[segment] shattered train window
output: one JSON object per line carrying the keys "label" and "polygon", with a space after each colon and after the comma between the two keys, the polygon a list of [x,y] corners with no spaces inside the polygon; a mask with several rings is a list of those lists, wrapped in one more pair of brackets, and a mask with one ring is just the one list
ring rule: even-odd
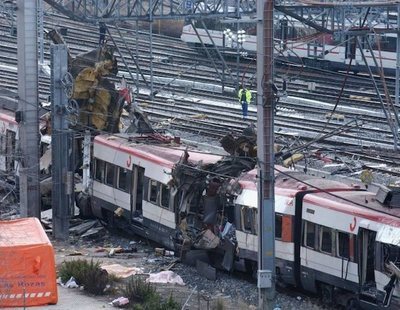
{"label": "shattered train window", "polygon": [[398,267],[400,267],[400,247],[389,244],[386,244],[382,243],[383,253],[383,261],[385,264],[389,264],[389,262],[395,263],[394,264]]}
{"label": "shattered train window", "polygon": [[255,219],[256,213],[255,213],[253,208],[246,207],[242,207],[241,212],[242,222],[241,220],[242,226],[242,230],[247,232],[256,233],[256,228],[255,223],[256,223]]}
{"label": "shattered train window", "polygon": [[118,180],[118,188],[126,192],[128,192],[128,170],[124,168],[119,167]]}
{"label": "shattered train window", "polygon": [[170,191],[168,187],[166,185],[162,184],[161,185],[161,206],[164,208],[169,209]]}
{"label": "shattered train window", "polygon": [[149,185],[149,201],[155,203],[157,203],[158,189],[158,182],[154,180],[150,180]]}

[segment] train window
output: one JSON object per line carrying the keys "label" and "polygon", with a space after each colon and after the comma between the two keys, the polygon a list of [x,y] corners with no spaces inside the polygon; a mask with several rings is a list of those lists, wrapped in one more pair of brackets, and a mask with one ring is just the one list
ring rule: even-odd
{"label": "train window", "polygon": [[241,210],[242,226],[242,230],[247,232],[256,233],[256,228],[254,224],[255,224],[255,217],[254,219],[255,212],[253,212],[253,208],[244,207],[243,206]]}
{"label": "train window", "polygon": [[0,152],[1,154],[5,154],[6,150],[6,140],[4,135],[2,134],[0,134]]}
{"label": "train window", "polygon": [[126,192],[128,192],[128,170],[124,168],[119,167],[118,177],[118,181],[117,185],[118,189],[120,189]]}
{"label": "train window", "polygon": [[305,222],[305,246],[315,249],[315,243],[316,229],[316,225],[313,223],[309,222]]}
{"label": "train window", "polygon": [[332,229],[322,226],[320,228],[320,250],[323,252],[327,253],[332,254],[332,245],[333,247],[332,239],[333,235],[332,233]]}
{"label": "train window", "polygon": [[114,176],[115,166],[109,163],[106,163],[106,170],[105,183],[108,185],[114,186]]}
{"label": "train window", "polygon": [[282,215],[276,214],[275,217],[275,238],[278,239],[282,239]]}
{"label": "train window", "polygon": [[100,182],[104,182],[104,161],[97,159],[95,161],[95,180],[99,181]]}
{"label": "train window", "polygon": [[161,185],[161,202],[160,200],[161,207],[168,209],[169,209],[170,191],[168,187],[166,185],[162,184]]}
{"label": "train window", "polygon": [[341,232],[337,232],[337,256],[349,259],[350,257],[350,235],[347,233]]}
{"label": "train window", "polygon": [[158,182],[154,180],[150,180],[149,185],[149,196],[148,198],[150,202],[157,203],[158,189]]}

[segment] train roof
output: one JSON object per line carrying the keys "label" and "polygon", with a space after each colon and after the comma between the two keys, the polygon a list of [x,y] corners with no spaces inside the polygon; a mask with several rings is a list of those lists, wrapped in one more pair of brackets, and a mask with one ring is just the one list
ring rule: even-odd
{"label": "train roof", "polygon": [[141,158],[166,167],[171,168],[180,161],[184,154],[184,151],[187,150],[189,155],[189,163],[196,164],[204,163],[202,164],[214,163],[221,159],[223,156],[200,152],[194,149],[190,150],[188,148],[178,144],[164,143],[155,144],[150,142],[145,143],[146,139],[141,142],[129,140],[129,135],[99,135],[94,138],[95,143],[100,144],[112,149],[137,157]]}
{"label": "train roof", "polygon": [[336,210],[342,212],[351,214],[376,221],[385,223],[393,226],[400,227],[400,208],[388,208],[376,200],[376,194],[371,192],[358,190],[356,191],[340,191],[327,193],[325,192],[314,193],[306,195],[305,201],[327,208]]}
{"label": "train roof", "polygon": [[[304,201],[312,204],[357,216],[393,226],[400,227],[400,208],[389,208],[379,202],[376,198],[376,193],[360,190],[358,186],[353,186],[337,181],[314,176],[295,171],[289,170],[283,167],[276,166],[275,173],[275,192],[285,196],[294,197],[298,192],[315,191],[307,194]],[[242,188],[256,191],[256,180],[257,175],[255,169],[242,175],[239,179]]]}
{"label": "train roof", "polygon": [[[275,175],[275,188],[279,190],[288,191],[295,193],[299,191],[321,189],[325,190],[332,189],[351,189],[352,187],[346,184],[334,180],[326,179],[320,177],[304,174],[303,172],[290,170],[282,166],[276,165],[274,173]],[[257,172],[258,170],[254,169],[250,171],[242,174],[239,178],[239,183],[244,187],[250,189],[256,190]]]}
{"label": "train roof", "polygon": [[14,112],[6,109],[0,108],[0,120],[5,121],[9,123],[17,124],[16,120],[15,122]]}

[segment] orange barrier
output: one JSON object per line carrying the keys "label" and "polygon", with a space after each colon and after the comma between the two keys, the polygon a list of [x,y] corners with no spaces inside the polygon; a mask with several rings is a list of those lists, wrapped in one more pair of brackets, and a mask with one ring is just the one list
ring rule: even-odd
{"label": "orange barrier", "polygon": [[4,221],[0,221],[0,307],[12,307],[35,306],[47,304],[56,304],[58,299],[56,279],[55,262],[53,248],[38,219],[36,218],[25,218],[16,220]]}

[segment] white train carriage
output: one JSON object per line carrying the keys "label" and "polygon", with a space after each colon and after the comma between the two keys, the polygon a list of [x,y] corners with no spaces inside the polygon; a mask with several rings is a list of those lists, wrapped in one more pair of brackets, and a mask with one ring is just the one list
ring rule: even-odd
{"label": "white train carriage", "polygon": [[[173,248],[171,238],[176,226],[176,192],[171,190],[169,183],[172,179],[171,174],[172,169],[185,153],[183,148],[143,143],[136,141],[130,142],[126,137],[107,135],[105,136],[98,136],[94,139],[93,154],[94,161],[91,198],[92,208],[96,216],[112,221],[115,212],[119,207],[123,212],[123,216],[130,223],[130,227],[134,232],[161,243],[168,247]],[[199,163],[216,162],[221,156],[193,152],[189,152],[191,164]]]}
{"label": "white train carriage", "polygon": [[14,113],[11,111],[3,109],[0,109],[0,177],[1,175],[5,176],[15,171],[16,165],[14,158],[16,143],[18,136],[18,125],[15,120]]}
{"label": "white train carriage", "polygon": [[[275,50],[277,58],[303,64],[314,67],[330,70],[346,70],[351,59],[353,57],[351,71],[358,72],[368,72],[361,53],[357,46],[355,41],[348,41],[344,44],[339,44],[339,42],[333,42],[332,36],[326,35],[317,37],[314,41],[309,39],[304,42],[297,40],[291,40],[283,41],[275,40],[276,48]],[[215,46],[222,49],[224,53],[236,55],[237,51],[246,52],[251,55],[255,55],[257,48],[257,35],[245,34],[245,41],[238,47],[236,40],[227,41],[222,30],[206,30],[201,27],[196,27],[196,31],[191,24],[184,26],[181,35],[181,40],[192,46],[198,47],[202,47],[202,43],[207,47],[211,47]],[[396,62],[396,34],[387,34],[384,36],[371,38],[372,51],[378,63],[379,68],[382,67],[387,74],[395,74]],[[365,42],[362,42],[363,52],[369,66],[375,74],[376,66],[371,51],[368,47]],[[378,46],[377,40],[381,41]],[[246,55],[242,53],[239,55]]]}
{"label": "white train carriage", "polygon": [[[377,201],[377,196],[373,193],[360,190],[357,186],[353,187],[337,182],[287,172],[276,176],[275,197],[275,247],[277,279],[315,293],[320,293],[326,303],[338,302],[352,309],[358,304],[367,309],[398,309],[400,305],[400,292],[399,275],[395,278],[400,266],[400,209],[390,209]],[[236,236],[238,241],[239,257],[249,260],[256,260],[258,247],[257,230],[257,194],[255,173],[253,172],[244,176],[245,181],[240,181],[243,190],[234,201],[240,209],[240,220],[237,224]]]}
{"label": "white train carriage", "polygon": [[[19,125],[15,119],[15,112],[7,109],[0,109],[0,178],[7,181],[16,182],[15,177],[18,176],[18,159],[16,156],[16,150],[18,145],[19,133]],[[41,157],[48,149],[51,143],[51,136],[47,134],[40,134],[40,146],[39,153]],[[48,124],[48,119],[41,119],[40,120],[38,131],[42,128],[45,128]]]}
{"label": "white train carriage", "polygon": [[398,280],[394,281],[395,273],[400,269],[400,210],[388,208],[378,202],[375,194],[363,191],[335,191],[328,194],[321,192],[307,194],[303,200],[302,212],[303,224],[303,237],[300,256],[301,264],[302,285],[310,290],[317,290],[313,285],[320,283],[319,288],[327,299],[334,299],[334,286],[355,292],[359,291],[360,301],[363,307],[374,306],[381,308],[398,309],[400,305],[400,286]]}

